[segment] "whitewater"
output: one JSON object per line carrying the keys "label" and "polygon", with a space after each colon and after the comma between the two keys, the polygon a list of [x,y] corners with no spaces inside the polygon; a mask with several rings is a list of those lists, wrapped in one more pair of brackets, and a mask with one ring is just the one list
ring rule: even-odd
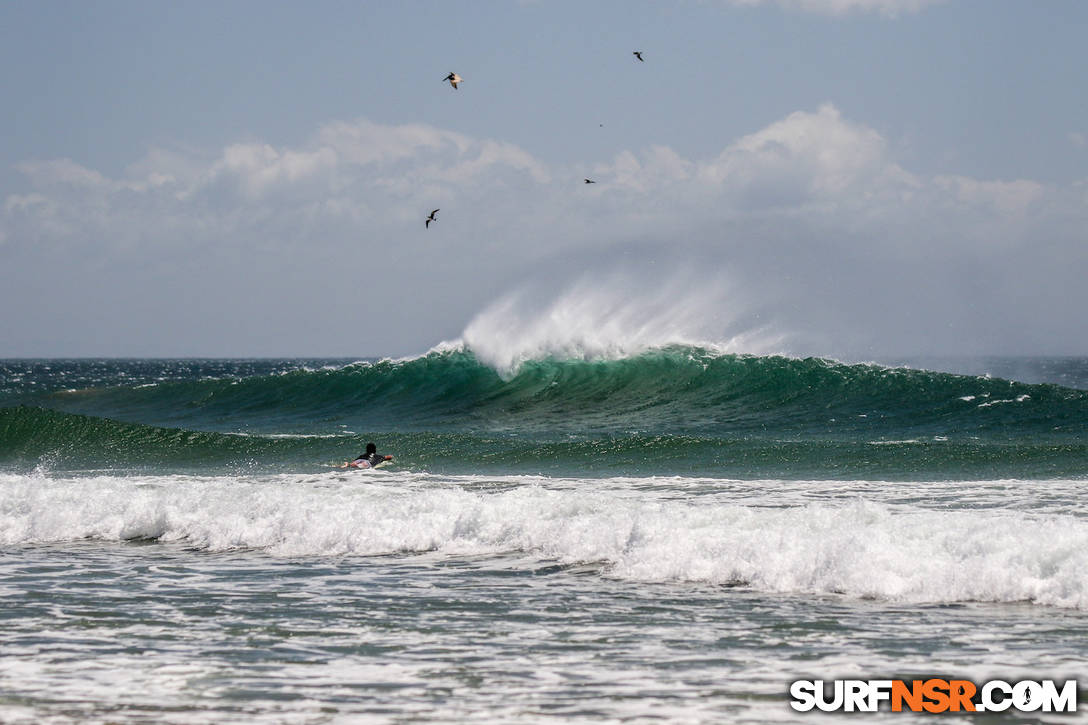
{"label": "whitewater", "polygon": [[[1086,679],[1088,643],[1088,361],[1068,357],[863,363],[750,352],[763,332],[709,344],[696,331],[654,344],[652,329],[551,342],[566,313],[586,316],[601,305],[555,307],[517,337],[504,333],[503,321],[520,302],[510,301],[466,328],[464,338],[414,358],[375,360],[0,360],[0,722],[96,723],[613,722],[794,722],[788,683],[804,678]],[[338,469],[371,441],[396,464],[376,472]],[[883,712],[877,719],[922,722],[922,715]],[[1011,723],[1046,719],[1038,715],[988,715]],[[683,329],[683,319],[642,319]]]}

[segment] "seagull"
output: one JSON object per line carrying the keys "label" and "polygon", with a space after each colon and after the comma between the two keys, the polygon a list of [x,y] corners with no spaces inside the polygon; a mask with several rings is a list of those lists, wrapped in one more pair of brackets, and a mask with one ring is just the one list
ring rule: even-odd
{"label": "seagull", "polygon": [[585,185],[586,184],[592,184],[597,183],[596,181],[586,178],[584,180]]}
{"label": "seagull", "polygon": [[450,72],[448,76],[443,79],[443,82],[448,81],[454,89],[457,89],[458,85],[463,79],[454,72]]}
{"label": "seagull", "polygon": [[642,52],[640,51],[637,51],[633,52],[633,55],[636,56],[639,61],[644,62],[644,60],[642,57]]}
{"label": "seagull", "polygon": [[425,228],[429,228],[429,224],[433,221],[437,221],[435,215],[441,209],[434,209],[427,218],[425,222]]}

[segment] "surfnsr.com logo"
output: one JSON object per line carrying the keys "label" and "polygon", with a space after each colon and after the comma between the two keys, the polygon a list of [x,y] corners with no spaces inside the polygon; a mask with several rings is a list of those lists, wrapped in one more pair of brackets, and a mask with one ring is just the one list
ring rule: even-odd
{"label": "surfnsr.com logo", "polygon": [[1078,691],[1076,679],[1059,683],[1053,680],[1008,682],[1000,680],[992,680],[979,685],[967,680],[930,678],[926,680],[797,680],[790,685],[791,706],[795,711],[806,712],[815,709],[826,712],[877,712],[885,703],[892,712],[1003,712],[1011,709],[1022,712],[1076,712]]}

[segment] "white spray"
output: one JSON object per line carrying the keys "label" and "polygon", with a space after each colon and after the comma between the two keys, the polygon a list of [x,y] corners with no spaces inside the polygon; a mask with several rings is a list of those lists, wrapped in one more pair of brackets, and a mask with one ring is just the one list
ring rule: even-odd
{"label": "white spray", "polygon": [[760,314],[745,304],[737,286],[724,277],[679,272],[663,279],[650,267],[640,276],[630,272],[584,276],[557,295],[522,289],[493,303],[468,324],[460,341],[444,345],[461,345],[473,351],[479,360],[506,376],[513,375],[525,361],[543,359],[603,360],[627,357],[670,345],[698,346],[721,354],[740,353],[761,354],[784,353],[786,336],[772,331],[772,325],[760,319]]}

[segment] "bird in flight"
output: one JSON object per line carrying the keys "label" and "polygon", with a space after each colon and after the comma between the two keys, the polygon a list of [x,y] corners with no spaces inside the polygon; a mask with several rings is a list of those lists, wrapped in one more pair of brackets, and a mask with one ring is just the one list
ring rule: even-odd
{"label": "bird in flight", "polygon": [[597,182],[588,178],[585,178],[584,181],[585,184],[592,184],[597,183]]}
{"label": "bird in flight", "polygon": [[436,216],[435,216],[440,209],[434,209],[426,219],[425,224],[425,228],[429,228],[429,225],[432,221],[436,221]]}
{"label": "bird in flight", "polygon": [[640,51],[634,51],[633,54],[639,61],[644,62],[644,60],[642,57],[642,52]]}
{"label": "bird in flight", "polygon": [[454,89],[458,89],[458,85],[463,79],[455,73],[450,71],[449,75],[444,78],[443,81],[448,81]]}

